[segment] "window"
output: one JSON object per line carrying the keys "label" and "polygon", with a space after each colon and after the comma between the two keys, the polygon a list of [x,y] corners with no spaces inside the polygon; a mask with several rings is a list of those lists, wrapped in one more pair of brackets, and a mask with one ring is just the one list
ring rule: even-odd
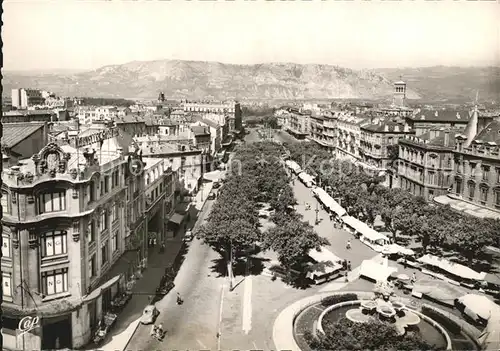
{"label": "window", "polygon": [[486,181],[488,180],[490,167],[488,166],[482,166],[482,179]]}
{"label": "window", "polygon": [[495,206],[496,208],[500,208],[500,191],[496,191],[495,194],[496,199],[495,200]]}
{"label": "window", "polygon": [[89,197],[89,202],[91,202],[95,201],[95,185],[94,181],[90,181],[88,186],[87,189]]}
{"label": "window", "polygon": [[93,220],[91,220],[88,225],[87,232],[87,240],[89,244],[93,242],[94,242],[96,236],[95,235],[95,225]]}
{"label": "window", "polygon": [[114,231],[112,235],[111,241],[112,253],[116,252],[116,251],[118,248],[118,231]]}
{"label": "window", "polygon": [[10,213],[9,195],[8,194],[6,191],[2,191],[1,196],[1,204],[3,213]]}
{"label": "window", "polygon": [[119,186],[119,172],[118,170],[113,173],[113,187]]}
{"label": "window", "polygon": [[7,273],[3,273],[2,276],[2,280],[3,296],[8,297],[12,297],[12,278],[11,274]]}
{"label": "window", "polygon": [[97,273],[96,266],[96,257],[94,253],[89,261],[89,278],[91,278],[95,277]]}
{"label": "window", "polygon": [[104,181],[104,192],[105,194],[109,192],[109,186],[110,178],[109,176],[105,176]]}
{"label": "window", "polygon": [[107,240],[102,246],[101,249],[101,265],[107,264],[108,260],[109,245]]}
{"label": "window", "polygon": [[68,291],[68,268],[63,268],[65,269],[60,269],[48,272],[42,272],[42,290],[43,294],[50,296],[51,295],[62,293]]}
{"label": "window", "polygon": [[476,165],[475,163],[470,163],[470,175],[473,176],[475,175]]}
{"label": "window", "polygon": [[431,201],[434,197],[434,191],[433,190],[429,190],[429,198]]}
{"label": "window", "polygon": [[435,184],[436,182],[436,173],[434,172],[429,171],[428,174],[428,183],[431,184]]}
{"label": "window", "polygon": [[118,211],[119,211],[118,209],[118,205],[119,204],[115,203],[112,208],[112,220],[113,222],[117,221],[119,216]]}
{"label": "window", "polygon": [[488,198],[488,188],[483,186],[481,186],[480,189],[480,201],[483,205],[484,204],[487,202]]}
{"label": "window", "polygon": [[496,177],[497,179],[496,178],[497,183],[500,183],[500,168],[497,168],[496,171]]}
{"label": "window", "polygon": [[108,227],[108,214],[106,210],[105,210],[101,213],[100,222],[100,230],[101,232],[105,231]]}
{"label": "window", "polygon": [[2,257],[10,258],[11,256],[11,245],[10,236],[8,235],[2,235]]}
{"label": "window", "polygon": [[57,255],[66,254],[67,252],[67,235],[66,231],[52,231],[50,232],[44,233],[41,239],[42,241],[41,249],[42,251],[42,257],[48,257]]}
{"label": "window", "polygon": [[472,200],[474,199],[475,191],[475,184],[473,183],[469,183],[469,199]]}
{"label": "window", "polygon": [[65,199],[66,191],[58,191],[60,192],[47,193],[43,193],[38,196],[38,204],[39,214],[54,212],[62,211],[66,210],[66,197]]}
{"label": "window", "polygon": [[104,194],[104,180],[101,180],[100,183],[100,196],[103,196]]}

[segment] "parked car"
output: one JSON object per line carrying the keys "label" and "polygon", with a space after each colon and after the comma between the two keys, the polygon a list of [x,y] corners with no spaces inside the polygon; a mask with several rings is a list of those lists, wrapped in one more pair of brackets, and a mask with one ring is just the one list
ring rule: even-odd
{"label": "parked car", "polygon": [[154,323],[154,322],[159,314],[159,312],[157,308],[153,305],[149,305],[144,308],[140,321],[140,323],[146,325]]}
{"label": "parked car", "polygon": [[217,181],[213,183],[213,189],[217,189],[221,186],[219,182]]}
{"label": "parked car", "polygon": [[193,235],[191,230],[187,230],[184,236],[184,241],[189,242],[193,240]]}
{"label": "parked car", "polygon": [[215,193],[211,192],[208,196],[208,198],[206,199],[210,200],[214,200],[216,197]]}

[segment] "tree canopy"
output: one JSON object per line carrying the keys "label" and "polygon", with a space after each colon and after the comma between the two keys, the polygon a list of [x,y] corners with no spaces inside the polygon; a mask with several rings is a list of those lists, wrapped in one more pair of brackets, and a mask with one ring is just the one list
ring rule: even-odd
{"label": "tree canopy", "polygon": [[307,173],[318,176],[317,183],[327,190],[333,198],[338,199],[349,215],[363,220],[368,224],[373,224],[377,216],[381,217],[387,230],[391,231],[396,241],[399,234],[415,237],[421,241],[424,252],[429,248],[441,248],[455,250],[470,261],[480,256],[485,246],[493,244],[500,245],[500,221],[491,219],[481,219],[453,211],[449,206],[428,203],[421,197],[414,196],[405,190],[397,188],[390,189],[381,185],[382,177],[374,176],[364,172],[348,161],[335,160],[329,153],[314,143],[302,142],[286,145],[290,159],[298,163]]}
{"label": "tree canopy", "polygon": [[[241,146],[236,149],[225,183],[220,189],[217,201],[213,206],[207,222],[194,234],[212,247],[228,261],[231,256],[236,259],[241,255],[246,255],[251,247],[257,242],[262,242],[262,249],[271,249],[277,252],[280,263],[287,269],[300,266],[306,261],[309,250],[327,244],[326,240],[318,236],[310,225],[302,221],[301,216],[294,211],[295,199],[289,176],[280,157],[285,153],[281,146],[272,142],[258,142]],[[258,209],[266,204],[274,210],[271,220],[278,225],[262,234],[258,214]]]}

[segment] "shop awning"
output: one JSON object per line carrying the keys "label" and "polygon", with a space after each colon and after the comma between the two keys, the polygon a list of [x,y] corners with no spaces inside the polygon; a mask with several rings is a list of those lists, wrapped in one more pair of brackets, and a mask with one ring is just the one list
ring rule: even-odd
{"label": "shop awning", "polygon": [[373,241],[383,240],[389,242],[389,238],[373,229],[361,221],[353,217],[349,216],[343,216],[342,219],[344,223],[345,223],[370,240]]}
{"label": "shop awning", "polygon": [[374,261],[370,260],[364,260],[361,265],[360,270],[360,275],[366,277],[375,281],[386,281],[391,274],[397,272],[397,268],[384,265]]}
{"label": "shop awning", "polygon": [[83,302],[90,302],[95,299],[99,297],[104,291],[112,286],[118,282],[122,276],[122,274],[119,274],[107,281],[103,284],[102,285],[95,289],[89,294],[83,297]]}
{"label": "shop awning", "polygon": [[438,196],[432,199],[437,203],[444,205],[450,205],[451,208],[457,211],[463,212],[472,216],[480,218],[491,218],[500,219],[500,212],[488,209],[481,206],[476,205],[466,201],[452,194]]}
{"label": "shop awning", "polygon": [[170,219],[169,220],[169,221],[178,225],[179,225],[183,222],[184,218],[184,215],[178,213],[174,213]]}
{"label": "shop awning", "polygon": [[457,263],[452,262],[443,258],[442,258],[428,254],[418,259],[419,262],[439,268],[458,277],[466,279],[481,281],[486,277],[486,273],[482,272],[478,272],[470,268]]}
{"label": "shop awning", "polygon": [[346,210],[331,197],[324,189],[318,187],[313,190],[313,191],[318,197],[318,198],[323,204],[324,205],[330,209],[330,211],[335,212],[338,216],[342,216],[346,214]]}

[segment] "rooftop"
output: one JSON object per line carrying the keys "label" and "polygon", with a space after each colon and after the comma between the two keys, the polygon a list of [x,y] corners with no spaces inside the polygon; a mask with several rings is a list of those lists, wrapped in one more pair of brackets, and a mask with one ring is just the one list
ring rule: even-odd
{"label": "rooftop", "polygon": [[3,125],[3,135],[1,141],[2,147],[11,148],[15,146],[21,142],[40,129],[44,127],[44,124],[36,123],[7,123]]}
{"label": "rooftop", "polygon": [[165,161],[164,160],[163,158],[147,157],[146,157],[142,159],[145,163],[145,170],[147,170]]}
{"label": "rooftop", "polygon": [[408,133],[411,131],[407,128],[405,131],[405,125],[391,120],[383,120],[376,123],[369,122],[360,126],[362,127],[360,128],[374,132],[399,133]]}
{"label": "rooftop", "polygon": [[[419,136],[420,137],[413,136],[403,139],[399,140],[404,143],[409,142],[415,143],[427,146],[431,146],[444,147],[454,148],[455,144],[455,137],[464,131],[448,128],[441,128],[439,129],[433,129]],[[448,132],[448,145],[445,145],[445,136]]]}
{"label": "rooftop", "polygon": [[3,116],[10,117],[18,116],[35,115],[54,115],[55,113],[51,110],[15,110],[11,111],[3,112]]}
{"label": "rooftop", "polygon": [[193,126],[192,125],[191,129],[196,136],[209,135],[210,133],[209,129],[203,126],[195,126],[197,125]]}
{"label": "rooftop", "polygon": [[465,110],[421,110],[409,118],[415,121],[419,121],[420,120],[424,121],[443,122],[458,122],[467,123],[470,116],[469,111]]}
{"label": "rooftop", "polygon": [[473,142],[478,143],[487,143],[500,145],[500,121],[497,120],[490,123],[479,133],[476,136],[473,140]]}

